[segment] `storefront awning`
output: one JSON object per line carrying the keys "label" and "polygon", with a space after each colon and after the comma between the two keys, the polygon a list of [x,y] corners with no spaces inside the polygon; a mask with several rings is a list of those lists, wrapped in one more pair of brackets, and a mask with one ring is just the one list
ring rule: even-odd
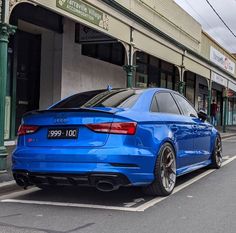
{"label": "storefront awning", "polygon": [[133,41],[135,48],[136,48],[144,52],[161,59],[176,65],[181,65],[182,59],[182,55],[174,50],[168,47],[163,44],[159,43],[158,41],[151,38],[136,30],[134,30],[133,33]]}

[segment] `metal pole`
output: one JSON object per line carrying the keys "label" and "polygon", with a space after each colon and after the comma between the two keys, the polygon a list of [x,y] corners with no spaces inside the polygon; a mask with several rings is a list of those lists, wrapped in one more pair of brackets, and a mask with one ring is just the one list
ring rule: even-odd
{"label": "metal pole", "polygon": [[127,65],[123,66],[123,67],[127,74],[127,86],[128,88],[132,88],[133,84],[133,71],[135,70],[135,66],[133,65]]}
{"label": "metal pole", "polygon": [[6,23],[6,16],[8,8],[9,1],[3,0],[2,3],[0,29],[0,82],[0,171],[4,171],[6,168],[6,163],[7,151],[4,145],[4,139],[5,117],[5,99],[6,94],[7,72],[7,60],[8,50],[9,36],[15,32],[15,27],[12,26]]}
{"label": "metal pole", "polygon": [[178,86],[178,90],[181,95],[184,95],[185,85],[184,79],[184,75],[185,67],[182,65],[180,68],[180,80]]}
{"label": "metal pole", "polygon": [[136,66],[134,66],[133,61],[134,48],[133,45],[134,47],[133,38],[133,29],[131,26],[130,31],[130,44],[128,46],[127,63],[128,64],[123,66],[123,67],[126,72],[127,76],[127,86],[128,88],[132,88],[133,86],[133,73],[135,70]]}

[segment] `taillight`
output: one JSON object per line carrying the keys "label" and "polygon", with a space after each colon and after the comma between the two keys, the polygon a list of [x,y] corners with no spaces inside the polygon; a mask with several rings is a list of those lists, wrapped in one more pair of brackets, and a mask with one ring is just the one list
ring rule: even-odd
{"label": "taillight", "polygon": [[117,134],[134,135],[136,131],[137,123],[135,122],[112,122],[114,123],[110,123],[92,124],[87,124],[86,126],[90,129],[96,132],[104,133]]}
{"label": "taillight", "polygon": [[37,131],[39,127],[37,126],[21,125],[19,126],[21,127],[19,127],[17,135],[20,136],[28,134],[32,134],[36,132]]}

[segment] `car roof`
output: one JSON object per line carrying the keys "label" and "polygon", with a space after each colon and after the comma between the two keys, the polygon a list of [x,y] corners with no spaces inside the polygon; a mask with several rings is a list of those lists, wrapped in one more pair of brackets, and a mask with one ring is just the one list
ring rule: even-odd
{"label": "car roof", "polygon": [[180,93],[174,90],[165,88],[155,87],[139,88],[131,87],[133,88],[114,88],[110,90],[143,90],[145,92],[159,92],[163,91],[171,93],[180,94]]}

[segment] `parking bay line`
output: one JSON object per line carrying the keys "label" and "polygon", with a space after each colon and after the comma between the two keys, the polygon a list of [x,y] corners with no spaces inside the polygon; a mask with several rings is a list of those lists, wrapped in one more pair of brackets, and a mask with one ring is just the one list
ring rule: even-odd
{"label": "parking bay line", "polygon": [[[180,191],[194,183],[210,174],[214,172],[217,169],[214,169],[206,171],[205,172],[184,183],[176,187],[171,195],[172,195]],[[158,197],[151,200],[138,207],[136,211],[144,211],[149,208],[166,199],[168,196],[166,197],[161,197],[163,198]],[[226,165],[236,159],[236,155],[227,160],[222,163],[222,167]]]}
{"label": "parking bay line", "polygon": [[[40,201],[26,200],[8,199],[4,199],[0,201],[3,203],[11,203],[28,204],[43,205],[56,206],[67,207],[88,208],[98,209],[115,210],[123,211],[136,212],[142,212],[162,201],[168,198],[168,196],[166,197],[157,197],[137,207],[122,207],[114,206],[96,205],[73,203],[60,202]],[[211,170],[205,171],[205,172],[182,184],[176,187],[171,195],[172,195],[180,191],[194,183],[212,173],[217,169],[213,169]],[[230,163],[234,160],[236,159],[236,155],[235,155],[222,163],[222,167]]]}

